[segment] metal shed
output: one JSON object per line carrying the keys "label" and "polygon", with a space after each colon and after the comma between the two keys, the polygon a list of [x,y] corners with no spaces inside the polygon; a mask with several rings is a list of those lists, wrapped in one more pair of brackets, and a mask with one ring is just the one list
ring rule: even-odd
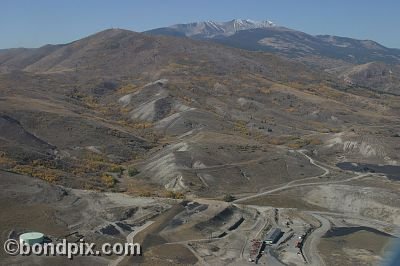
{"label": "metal shed", "polygon": [[282,231],[278,228],[275,228],[271,229],[266,238],[264,241],[267,244],[273,244],[277,242],[281,236]]}

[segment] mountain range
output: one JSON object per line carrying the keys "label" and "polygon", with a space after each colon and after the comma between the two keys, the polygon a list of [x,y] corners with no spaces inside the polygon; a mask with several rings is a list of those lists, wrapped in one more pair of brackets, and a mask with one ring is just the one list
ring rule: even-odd
{"label": "mountain range", "polygon": [[[329,36],[315,36],[282,27],[267,21],[235,20],[223,23],[205,22],[174,26],[142,33],[121,29],[107,29],[69,43],[32,48],[0,49],[0,242],[30,231],[42,231],[53,244],[64,238],[76,242],[84,238],[87,243],[142,243],[144,256],[76,256],[73,265],[253,265],[249,258],[265,264],[300,265],[339,265],[363,265],[377,261],[387,242],[400,233],[400,176],[400,106],[398,50],[387,48],[374,42]],[[30,256],[10,256],[0,253],[4,265],[71,265],[71,260],[63,256]],[[264,254],[260,250],[271,226],[282,228],[283,237]],[[331,237],[340,227],[363,229],[350,234]],[[302,255],[298,257],[299,236],[305,236]],[[379,238],[371,249],[370,239]]]}
{"label": "mountain range", "polygon": [[[140,178],[165,189],[209,195],[224,192],[225,172],[203,170],[200,175],[193,169],[201,165],[224,165],[233,161],[250,160],[267,150],[277,155],[278,161],[295,160],[295,168],[302,163],[290,154],[282,153],[278,145],[300,146],[313,145],[313,137],[304,137],[309,133],[348,131],[372,123],[380,124],[396,120],[396,99],[390,94],[379,95],[382,91],[366,89],[356,83],[370,86],[369,79],[381,87],[382,80],[376,78],[387,65],[383,62],[351,66],[352,72],[335,72],[322,70],[307,62],[272,53],[249,51],[215,43],[170,36],[151,35],[118,29],[109,29],[67,44],[45,46],[35,49],[13,49],[0,51],[0,89],[1,133],[0,146],[6,166],[18,172],[33,171],[43,178],[56,175],[58,182],[68,186],[105,188],[98,175],[117,165],[137,164]],[[231,174],[232,186],[227,190],[238,191],[246,183],[248,188],[255,189],[260,181],[279,182],[282,172],[261,181],[268,164],[253,168],[234,167]],[[389,149],[368,159],[382,162],[396,158],[393,150]],[[125,188],[134,180],[119,180],[119,189]],[[230,37],[260,29],[252,29],[231,33]],[[277,27],[269,23],[259,23],[268,30]],[[243,179],[241,170],[253,175],[251,179]],[[398,83],[391,79],[394,88],[393,95],[398,91]],[[40,168],[53,174],[42,176]],[[394,76],[390,67],[384,76]],[[392,101],[388,107],[386,101]],[[384,134],[396,134],[392,131]]]}
{"label": "mountain range", "polygon": [[[395,84],[399,79],[400,49],[388,48],[374,41],[368,40],[359,40],[346,37],[341,37],[329,35],[312,35],[277,25],[269,21],[258,22],[250,20],[235,19],[227,22],[216,22],[210,21],[185,24],[179,24],[167,27],[150,30],[145,32],[147,34],[176,36],[208,41],[251,51],[260,51],[269,52],[300,61],[312,66],[335,74],[351,84],[356,84],[368,88],[398,94],[400,89]],[[380,64],[368,64],[372,62],[380,62]],[[354,72],[358,73],[355,78]]]}
{"label": "mountain range", "polygon": [[302,57],[311,54],[315,56],[322,56],[342,60],[353,63],[365,63],[376,60],[384,61],[390,63],[400,63],[400,49],[394,49],[385,47],[376,42],[369,40],[358,40],[350,38],[327,35],[312,35],[299,31],[276,25],[270,21],[255,21],[247,19],[236,19],[225,22],[220,22],[208,21],[174,25],[167,27],[150,30],[145,32],[149,34],[183,36],[198,39],[210,40],[231,46],[248,50],[278,52],[290,57]]}
{"label": "mountain range", "polygon": [[224,22],[206,21],[200,22],[196,22],[185,24],[179,24],[173,25],[169,27],[155,29],[148,31],[148,33],[168,35],[177,36],[183,36],[195,38],[199,39],[206,38],[214,38],[220,36],[231,36],[239,31],[244,30],[266,28],[274,27],[276,25],[272,22],[267,20],[265,21],[255,21],[247,19],[246,20],[240,19],[235,19],[230,21]]}

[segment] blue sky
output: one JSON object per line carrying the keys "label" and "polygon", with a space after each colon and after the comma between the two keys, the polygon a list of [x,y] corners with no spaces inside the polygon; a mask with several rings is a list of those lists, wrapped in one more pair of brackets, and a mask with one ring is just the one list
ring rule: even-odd
{"label": "blue sky", "polygon": [[139,31],[180,23],[205,20],[227,21],[236,18],[260,20],[269,19],[280,25],[300,30],[312,34],[329,34],[364,39],[371,39],[379,42],[389,47],[400,48],[400,36],[399,32],[400,24],[400,1],[392,0],[371,1],[363,0],[340,0],[330,1],[304,0],[300,1],[278,0],[271,1],[265,0],[241,1],[229,0],[212,1],[206,0],[197,1],[157,0],[135,1],[71,0],[67,1],[45,0],[0,0],[0,48],[21,47],[36,47],[46,44],[66,43],[89,35],[107,28],[121,28]]}

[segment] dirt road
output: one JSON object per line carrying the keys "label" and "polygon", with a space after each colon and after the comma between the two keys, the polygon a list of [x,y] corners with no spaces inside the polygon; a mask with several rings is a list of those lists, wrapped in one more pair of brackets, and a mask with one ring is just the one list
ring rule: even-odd
{"label": "dirt road", "polygon": [[318,250],[318,244],[320,240],[320,239],[331,227],[329,220],[319,215],[313,213],[309,213],[320,222],[320,227],[314,230],[306,239],[303,248],[303,253],[309,265],[322,266],[326,265],[325,264],[323,260],[320,256]]}
{"label": "dirt road", "polygon": [[[153,221],[147,221],[146,223],[141,226],[137,228],[128,235],[126,239],[127,239],[127,243],[134,243],[133,240],[136,234],[137,234],[148,227],[149,226],[153,223],[155,222]],[[109,263],[109,266],[115,266],[119,265],[119,263],[126,257],[124,256],[120,256],[115,260]]]}
{"label": "dirt road", "polygon": [[353,177],[343,180],[336,181],[322,182],[315,182],[300,184],[290,185],[289,183],[284,185],[281,187],[267,191],[259,193],[249,196],[238,199],[234,201],[234,203],[238,203],[242,202],[262,196],[268,195],[276,192],[289,189],[298,187],[311,186],[323,185],[336,184],[348,182],[363,178],[370,175],[369,173],[365,173],[363,174],[359,174]]}

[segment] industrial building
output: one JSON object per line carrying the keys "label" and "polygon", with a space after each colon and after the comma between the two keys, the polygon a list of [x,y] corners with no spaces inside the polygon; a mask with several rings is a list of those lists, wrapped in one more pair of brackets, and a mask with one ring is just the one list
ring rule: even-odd
{"label": "industrial building", "polygon": [[272,228],[268,234],[265,240],[264,241],[265,244],[273,244],[277,242],[282,235],[282,231],[278,228]]}

